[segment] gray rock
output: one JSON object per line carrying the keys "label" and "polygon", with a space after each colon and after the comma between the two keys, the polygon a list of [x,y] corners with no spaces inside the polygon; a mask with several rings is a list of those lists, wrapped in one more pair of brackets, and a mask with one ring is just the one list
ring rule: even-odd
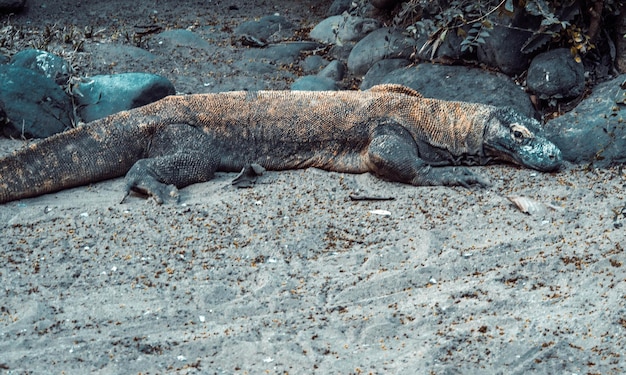
{"label": "gray rock", "polygon": [[342,45],[333,45],[329,50],[328,55],[336,60],[347,61],[352,50],[356,44],[355,42],[348,42]]}
{"label": "gray rock", "polygon": [[534,107],[525,92],[508,77],[501,74],[496,74],[479,69],[462,66],[452,66],[424,63],[416,66],[398,69],[386,75],[378,82],[370,82],[369,84],[389,83],[402,84],[416,90],[426,97],[449,100],[483,103],[503,107],[512,107],[527,116],[534,117],[535,113]]}
{"label": "gray rock", "polygon": [[11,62],[12,65],[30,69],[51,79],[60,85],[66,84],[72,71],[71,65],[62,58],[51,53],[44,51],[33,49],[27,49],[19,52],[12,57]]}
{"label": "gray rock", "polygon": [[189,30],[183,29],[175,29],[171,30],[168,30],[155,35],[154,39],[161,44],[166,43],[172,47],[184,47],[198,49],[208,49],[212,47],[210,43],[202,38],[201,36]]}
{"label": "gray rock", "polygon": [[405,35],[399,30],[391,28],[382,28],[372,32],[356,44],[350,53],[348,60],[348,69],[353,73],[359,75],[365,74],[370,68],[375,63],[386,58],[408,58],[415,52],[415,40]]}
{"label": "gray rock", "polygon": [[626,90],[621,87],[626,87],[626,73],[615,79],[595,86],[592,95],[585,99],[573,110],[548,122],[545,127],[546,136],[561,148],[564,159],[576,163],[591,163],[597,167],[604,167],[614,164],[626,162]]}
{"label": "gray rock", "polygon": [[243,55],[245,59],[252,61],[271,62],[285,64],[295,63],[299,60],[301,52],[317,48],[320,46],[317,42],[304,41],[302,42],[289,42],[277,44],[273,44],[261,49],[257,48],[251,48],[244,51]]}
{"label": "gray rock", "polygon": [[346,11],[348,11],[351,9],[353,0],[334,0],[327,12],[327,15],[331,16],[335,15],[339,15]]}
{"label": "gray rock", "polygon": [[50,79],[29,69],[10,65],[1,65],[0,70],[0,105],[8,121],[2,128],[3,135],[11,137],[44,138],[72,127],[71,115],[72,111],[72,104],[70,99],[60,87]]}
{"label": "gray rock", "polygon": [[79,115],[83,121],[90,122],[117,112],[141,106],[160,99],[166,96],[175,94],[174,86],[165,78],[157,75],[145,73],[126,73],[122,74],[94,76],[77,85],[73,92],[76,102],[80,106]]}
{"label": "gray rock", "polygon": [[346,70],[345,65],[341,62],[337,60],[332,60],[320,73],[319,71],[318,76],[328,78],[334,81],[340,81],[344,78]]}
{"label": "gray rock", "polygon": [[362,90],[366,90],[379,83],[382,82],[384,77],[391,72],[404,67],[410,65],[410,61],[406,59],[386,59],[377,62],[370,68],[363,78],[360,88]]}
{"label": "gray rock", "polygon": [[92,63],[96,66],[113,68],[118,67],[126,67],[131,66],[137,71],[153,69],[154,67],[159,65],[159,57],[146,50],[133,46],[127,45],[103,43],[89,43],[84,46],[86,52],[90,53]]}
{"label": "gray rock", "polygon": [[402,2],[402,0],[370,0],[371,4],[375,7],[379,9],[390,9],[394,7],[398,4]]}
{"label": "gray rock", "polygon": [[325,91],[329,90],[334,91],[338,90],[338,87],[335,81],[329,78],[322,77],[315,75],[317,76],[304,76],[297,79],[291,86],[291,90],[298,91]]}
{"label": "gray rock", "polygon": [[477,49],[477,57],[478,61],[499,69],[502,72],[508,75],[516,75],[521,73],[528,68],[529,60],[529,55],[522,53],[522,47],[532,34],[531,30],[537,29],[535,25],[528,25],[529,17],[522,19],[512,19],[507,16],[500,16],[490,33],[489,37],[485,38],[485,42],[479,45]]}
{"label": "gray rock", "polygon": [[581,95],[585,87],[584,68],[583,63],[577,63],[568,48],[562,48],[539,54],[533,59],[528,70],[527,81],[527,85],[529,89],[543,99],[554,98],[569,98]]}
{"label": "gray rock", "polygon": [[258,20],[248,21],[244,22],[234,29],[234,35],[238,38],[248,35],[261,40],[267,40],[274,35],[282,37],[288,36],[293,34],[292,28],[293,30],[294,25],[284,17],[276,15],[272,15],[266,16]]}
{"label": "gray rock", "polygon": [[324,66],[328,64],[328,62],[318,55],[312,55],[307,57],[302,61],[301,66],[305,73],[316,73],[320,71]]}
{"label": "gray rock", "polygon": [[18,12],[22,10],[25,6],[26,0],[0,0],[0,13]]}
{"label": "gray rock", "polygon": [[[464,58],[471,53],[468,51],[462,51],[461,44],[464,38],[460,36],[455,32],[447,32],[444,39],[439,44],[438,38],[435,40],[431,40],[430,34],[424,33],[415,39],[415,53],[417,58],[425,61],[449,63]],[[468,58],[473,59],[470,55]],[[438,44],[435,45],[436,40]]]}
{"label": "gray rock", "polygon": [[323,20],[314,27],[310,33],[310,37],[315,40],[328,44],[342,44],[346,42],[355,42],[360,40],[373,31],[380,28],[381,24],[378,20],[353,16],[347,14],[328,17]]}

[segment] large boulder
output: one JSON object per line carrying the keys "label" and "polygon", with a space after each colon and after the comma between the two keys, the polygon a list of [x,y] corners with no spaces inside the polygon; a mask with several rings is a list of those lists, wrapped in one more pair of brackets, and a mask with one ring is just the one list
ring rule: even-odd
{"label": "large boulder", "polygon": [[162,49],[164,43],[167,47],[174,48],[180,48],[182,47],[196,49],[208,49],[212,47],[210,43],[197,34],[192,31],[184,29],[174,29],[170,30],[167,30],[154,36],[155,41],[160,44]]}
{"label": "large boulder", "polygon": [[576,163],[591,163],[595,166],[602,167],[626,162],[626,73],[614,79],[595,86],[592,95],[585,99],[573,110],[548,122],[545,127],[546,136],[558,146],[562,151],[564,159]]}
{"label": "large boulder", "polygon": [[348,60],[348,69],[353,73],[357,75],[363,75],[378,61],[388,58],[410,58],[415,51],[416,47],[414,39],[405,35],[402,31],[391,28],[381,28],[370,33],[357,43],[351,51]]}
{"label": "large boulder", "polygon": [[279,39],[279,37],[284,37],[292,35],[294,25],[284,17],[279,15],[272,15],[263,17],[258,20],[253,20],[244,22],[234,29],[234,34],[237,39],[246,36],[250,36],[263,41],[271,39],[270,37],[275,36]]}
{"label": "large boulder", "polygon": [[30,69],[51,79],[61,86],[67,83],[72,71],[71,65],[61,57],[48,52],[35,49],[27,49],[19,52],[14,55],[11,60],[11,64],[15,66],[19,66]]}
{"label": "large boulder", "polygon": [[88,43],[84,45],[85,52],[90,55],[91,63],[101,69],[111,73],[121,73],[125,69],[130,66],[136,71],[147,71],[157,66],[165,65],[166,60],[144,49],[130,45],[107,43]]}
{"label": "large boulder", "polygon": [[560,48],[540,54],[533,59],[528,70],[527,79],[527,83],[528,89],[538,95],[541,99],[560,98],[570,98],[579,96],[583,93],[585,86],[585,70],[583,64],[576,62],[569,48]]}
{"label": "large boulder", "polygon": [[414,89],[426,97],[447,100],[473,102],[493,105],[503,107],[510,107],[527,116],[534,117],[535,111],[531,101],[522,88],[515,84],[510,78],[503,75],[489,72],[480,69],[461,66],[452,66],[424,63],[418,65],[394,70],[377,81],[368,81],[368,86],[383,83],[392,83],[405,85]]}
{"label": "large boulder", "polygon": [[122,73],[124,74],[94,76],[76,85],[73,92],[76,101],[79,106],[79,115],[83,121],[88,122],[122,111],[145,105],[160,99],[166,96],[175,94],[175,89],[171,82],[165,78],[157,75],[145,73]]}
{"label": "large boulder", "polygon": [[361,90],[365,90],[370,88],[375,85],[381,83],[386,75],[401,68],[403,68],[411,64],[410,60],[406,59],[385,59],[375,63],[368,71],[363,78],[360,87]]}
{"label": "large boulder", "polygon": [[505,14],[497,16],[495,24],[489,32],[489,36],[484,39],[484,43],[478,45],[477,50],[477,57],[478,61],[498,69],[502,72],[508,75],[516,75],[521,73],[527,69],[530,59],[529,54],[523,52],[523,46],[533,34],[531,30],[536,29],[535,20],[522,12],[518,12],[512,17]]}
{"label": "large boulder", "polygon": [[380,28],[381,24],[378,20],[348,15],[338,15],[329,17],[323,20],[314,27],[310,33],[310,37],[315,40],[328,44],[342,44],[346,42],[355,42],[363,39],[366,35],[375,30]]}
{"label": "large boulder", "polygon": [[9,65],[0,65],[0,110],[4,113],[5,119],[2,126],[2,134],[9,137],[42,138],[61,132],[72,126],[71,116],[73,107],[70,99],[60,87],[52,80],[27,68]]}

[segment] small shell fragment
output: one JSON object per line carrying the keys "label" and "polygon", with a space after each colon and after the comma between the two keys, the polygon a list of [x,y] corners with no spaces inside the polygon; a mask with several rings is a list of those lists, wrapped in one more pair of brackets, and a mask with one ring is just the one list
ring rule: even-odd
{"label": "small shell fragment", "polygon": [[370,213],[375,215],[390,216],[391,214],[391,212],[386,210],[377,209],[375,210],[371,210],[369,211]]}
{"label": "small shell fragment", "polygon": [[511,195],[507,197],[519,210],[530,215],[542,215],[546,214],[548,208],[554,210],[562,208],[551,204],[546,204],[528,197]]}

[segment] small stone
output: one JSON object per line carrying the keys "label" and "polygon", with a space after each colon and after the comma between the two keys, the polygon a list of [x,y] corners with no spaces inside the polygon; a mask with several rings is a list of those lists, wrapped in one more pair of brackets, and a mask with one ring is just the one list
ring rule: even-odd
{"label": "small stone", "polygon": [[313,55],[311,56],[307,56],[302,63],[302,68],[305,73],[315,73],[321,70],[327,63],[321,56],[317,55]]}
{"label": "small stone", "polygon": [[323,77],[331,79],[335,81],[341,81],[345,75],[346,69],[345,65],[341,62],[337,60],[333,60],[321,71],[318,74],[319,77]]}

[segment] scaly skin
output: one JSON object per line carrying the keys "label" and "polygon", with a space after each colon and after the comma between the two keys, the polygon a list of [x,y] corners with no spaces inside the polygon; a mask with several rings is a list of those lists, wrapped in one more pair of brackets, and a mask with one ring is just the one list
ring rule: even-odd
{"label": "scaly skin", "polygon": [[152,195],[158,203],[177,197],[177,188],[211,179],[215,171],[237,171],[255,162],[270,171],[314,167],[332,171],[354,173],[370,172],[385,179],[416,185],[485,185],[485,181],[459,165],[479,165],[499,161],[509,162],[543,171],[555,171],[561,166],[561,153],[555,145],[533,132],[538,123],[513,112],[488,105],[427,99],[410,89],[399,85],[381,85],[366,91],[310,92],[286,91],[232,92],[169,97],[142,107],[118,113],[64,133],[47,138],[0,160],[0,203],[39,195],[94,182],[126,175],[127,189]]}

